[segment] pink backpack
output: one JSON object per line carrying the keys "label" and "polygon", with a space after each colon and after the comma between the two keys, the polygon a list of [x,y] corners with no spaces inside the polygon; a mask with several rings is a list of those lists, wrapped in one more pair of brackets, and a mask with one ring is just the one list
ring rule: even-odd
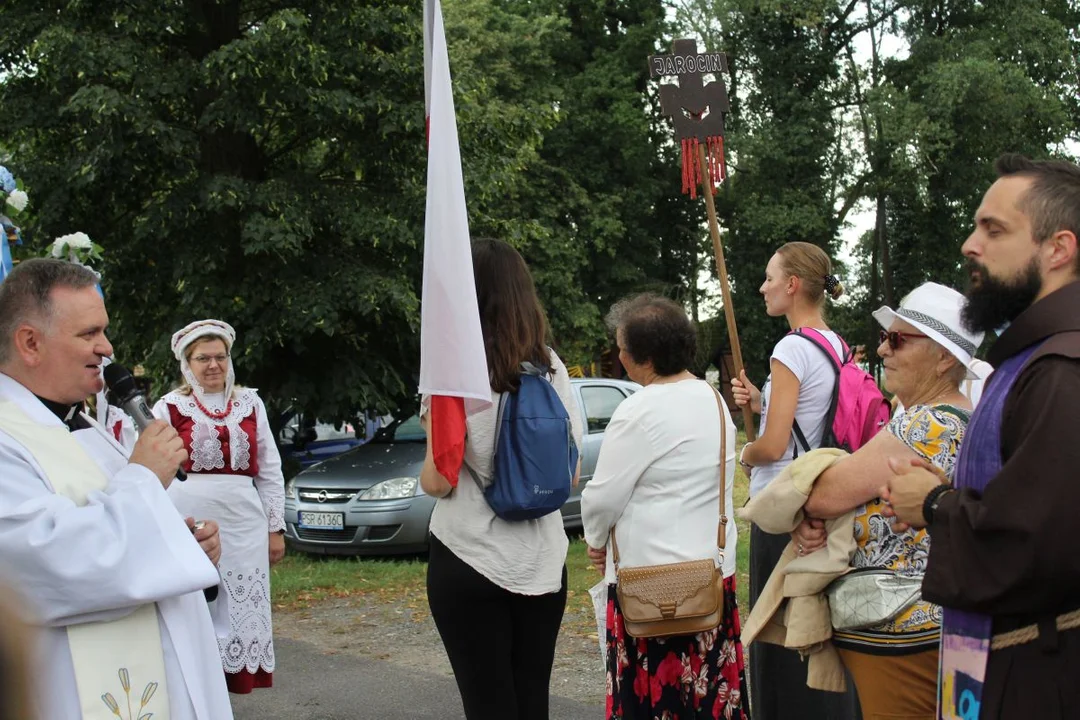
{"label": "pink backpack", "polygon": [[[835,370],[837,378],[826,419],[825,428],[820,446],[838,448],[853,452],[864,445],[889,422],[892,407],[884,397],[873,377],[852,361],[852,353],[841,337],[843,358],[838,356],[834,347],[820,331],[812,328],[800,328],[789,332],[811,342],[827,355]],[[793,422],[793,431],[797,439],[794,457],[798,457],[800,443],[808,452],[811,448],[797,422]]]}

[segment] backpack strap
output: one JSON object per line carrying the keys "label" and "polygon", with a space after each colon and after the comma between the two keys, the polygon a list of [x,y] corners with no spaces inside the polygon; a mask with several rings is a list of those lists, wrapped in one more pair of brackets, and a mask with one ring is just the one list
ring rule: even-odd
{"label": "backpack strap", "polygon": [[520,364],[521,370],[521,374],[539,377],[550,374],[551,370],[549,367],[538,366],[537,364],[529,361],[525,361]]}
{"label": "backpack strap", "polygon": [[[716,397],[717,405],[720,415],[720,433],[721,437],[720,448],[719,479],[719,520],[717,528],[716,546],[721,552],[721,562],[726,548],[726,531],[728,520],[726,513],[726,465],[727,445],[725,416],[722,404],[722,397],[715,387],[705,381]],[[615,532],[615,526],[613,525],[610,532],[613,554],[613,563],[617,572],[619,563],[619,555]]]}
{"label": "backpack strap", "polygon": [[[817,347],[830,359],[836,375],[836,383],[834,391],[826,417],[830,424],[835,415],[839,392],[839,377],[842,366],[851,360],[852,353],[849,347],[843,339],[837,336],[840,341],[844,357],[840,357],[831,343],[820,330],[809,327],[802,327],[790,331],[788,334],[804,338]],[[793,460],[798,458],[800,442],[808,453],[812,449],[805,435],[799,426],[797,420],[793,419],[792,431],[796,439]]]}
{"label": "backpack strap", "polygon": [[[497,448],[501,430],[502,420],[508,399],[510,393],[504,392],[500,394],[496,417],[493,441],[493,448]],[[467,461],[463,458],[462,465],[469,474],[481,492],[485,491],[486,487],[476,471],[471,467]],[[493,451],[493,464],[494,462],[494,449]],[[494,471],[494,463],[491,470]]]}
{"label": "backpack strap", "polygon": [[821,331],[815,328],[807,327],[803,327],[792,330],[788,334],[802,337],[809,340],[826,353],[838,370],[851,359],[851,351],[849,347],[843,339],[837,336],[840,341],[843,354],[843,359],[839,356],[829,340],[824,335]]}
{"label": "backpack strap", "polygon": [[797,420],[793,418],[792,431],[796,438],[796,441],[792,460],[799,458],[799,444],[801,443],[807,453],[812,450],[807,439],[798,424]]}

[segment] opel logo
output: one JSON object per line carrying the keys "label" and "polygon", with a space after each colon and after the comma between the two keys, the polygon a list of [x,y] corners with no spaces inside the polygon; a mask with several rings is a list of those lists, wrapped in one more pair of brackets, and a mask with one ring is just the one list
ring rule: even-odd
{"label": "opel logo", "polygon": [[324,489],[317,494],[317,499],[319,503],[323,503],[327,500],[328,496],[327,491]]}

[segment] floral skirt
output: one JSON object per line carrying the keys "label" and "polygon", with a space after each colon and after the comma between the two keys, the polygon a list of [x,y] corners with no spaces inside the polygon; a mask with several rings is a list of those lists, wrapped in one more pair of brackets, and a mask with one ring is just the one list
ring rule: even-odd
{"label": "floral skirt", "polygon": [[736,595],[735,576],[724,580],[724,621],[718,629],[697,634],[646,639],[637,639],[626,635],[614,585],[608,586],[607,630],[607,720],[749,720],[748,698]]}

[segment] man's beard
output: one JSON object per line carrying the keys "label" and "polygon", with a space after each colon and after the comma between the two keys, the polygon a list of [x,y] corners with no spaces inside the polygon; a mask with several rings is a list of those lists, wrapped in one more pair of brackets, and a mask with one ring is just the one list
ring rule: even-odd
{"label": "man's beard", "polygon": [[1033,258],[1027,267],[1016,276],[1008,280],[1002,280],[991,276],[986,268],[973,260],[968,260],[966,266],[967,272],[978,271],[979,284],[969,284],[966,294],[967,301],[962,311],[962,322],[970,332],[992,332],[1012,321],[1034,303],[1043,285],[1037,258]]}

